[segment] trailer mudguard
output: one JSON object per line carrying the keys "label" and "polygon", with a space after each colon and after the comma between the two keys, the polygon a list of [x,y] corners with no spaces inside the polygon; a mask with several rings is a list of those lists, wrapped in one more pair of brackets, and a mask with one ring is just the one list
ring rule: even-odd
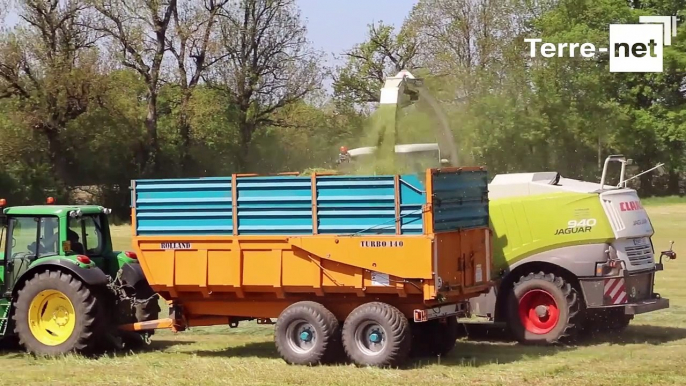
{"label": "trailer mudguard", "polygon": [[16,281],[12,290],[14,294],[18,288],[17,284],[21,283],[25,281],[36,273],[50,267],[59,267],[59,269],[68,271],[87,284],[94,286],[105,285],[109,283],[109,279],[101,269],[97,267],[85,268],[79,267],[73,260],[57,258],[58,259],[45,259],[44,261],[40,261],[24,272]]}

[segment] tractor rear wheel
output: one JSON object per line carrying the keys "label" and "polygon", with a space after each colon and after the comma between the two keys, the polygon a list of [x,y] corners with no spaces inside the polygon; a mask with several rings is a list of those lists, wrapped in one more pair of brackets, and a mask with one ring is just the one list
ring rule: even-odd
{"label": "tractor rear wheel", "polygon": [[94,349],[100,337],[98,303],[95,293],[84,283],[70,274],[59,271],[47,271],[38,273],[32,278],[28,280],[18,292],[17,299],[14,304],[15,310],[13,317],[16,333],[20,342],[31,354],[51,356],[64,354],[70,352],[86,353]]}
{"label": "tractor rear wheel", "polygon": [[579,304],[576,291],[573,286],[564,279],[551,273],[537,272],[521,277],[514,285],[507,307],[510,328],[516,339],[523,344],[547,345],[556,343],[569,336],[574,332],[575,325],[574,318],[578,314]]}

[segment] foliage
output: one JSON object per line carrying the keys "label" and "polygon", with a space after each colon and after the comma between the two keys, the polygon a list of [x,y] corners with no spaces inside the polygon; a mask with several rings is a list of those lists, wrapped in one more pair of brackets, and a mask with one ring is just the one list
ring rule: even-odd
{"label": "foliage", "polygon": [[[48,192],[62,201],[74,199],[69,193],[79,189],[90,199],[113,208],[120,218],[128,218],[130,179],[209,176],[237,173],[319,172],[337,169],[338,148],[398,143],[439,142],[446,159],[454,144],[458,163],[486,165],[491,173],[557,170],[565,176],[597,181],[606,155],[622,153],[636,161],[641,171],[665,161],[668,174],[645,174],[633,182],[643,196],[684,194],[680,181],[686,170],[686,102],[684,92],[686,64],[686,20],[680,17],[678,34],[665,49],[664,73],[610,73],[607,54],[588,58],[574,57],[530,58],[525,38],[540,37],[549,42],[592,42],[599,46],[608,44],[608,24],[638,21],[638,16],[682,14],[686,6],[682,0],[639,1],[611,0],[419,0],[402,25],[370,24],[367,39],[345,50],[339,67],[324,69],[320,54],[311,47],[295,0],[0,0],[0,10],[19,15],[19,24],[0,31],[0,188],[11,204],[42,202]],[[414,105],[385,115],[375,111],[384,79],[406,68],[422,80],[435,105],[424,96]],[[332,95],[325,95],[321,85],[326,76],[333,80]]]}

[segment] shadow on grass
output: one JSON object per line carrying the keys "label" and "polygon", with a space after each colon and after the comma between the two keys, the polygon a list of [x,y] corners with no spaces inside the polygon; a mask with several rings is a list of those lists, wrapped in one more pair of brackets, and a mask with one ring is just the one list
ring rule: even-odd
{"label": "shadow on grass", "polygon": [[[566,349],[567,348],[535,347],[530,347],[515,345],[506,345],[487,343],[480,343],[465,341],[458,341],[453,351],[448,355],[442,358],[434,357],[412,357],[402,368],[409,369],[438,364],[449,366],[480,366],[495,363],[507,363],[550,355]],[[229,357],[248,358],[281,359],[273,342],[254,342],[239,346],[232,346],[223,350],[211,351],[198,351],[192,353],[201,357]],[[349,361],[342,358],[331,365],[348,365]]]}
{"label": "shadow on grass", "polygon": [[[646,344],[657,345],[683,339],[686,339],[686,328],[668,327],[648,325],[629,325],[624,332],[607,332],[582,335],[571,342],[566,346],[579,346],[583,347],[601,344],[621,345],[628,344]],[[486,341],[490,342],[515,343],[514,339],[505,328],[490,327],[475,325],[467,326],[467,332],[466,336],[468,341],[481,342]]]}
{"label": "shadow on grass", "polygon": [[[658,345],[681,339],[686,339],[686,329],[682,328],[653,326],[648,325],[629,326],[623,333],[607,333],[581,338],[567,344],[561,344],[550,346],[531,346],[519,344],[513,341],[505,329],[496,328],[470,327],[469,335],[458,340],[454,349],[447,355],[443,357],[414,357],[402,368],[413,369],[432,365],[455,366],[468,366],[477,367],[495,364],[504,364],[535,359],[577,349],[577,348],[605,344],[615,345],[642,344]],[[244,345],[228,347],[222,350],[210,351],[195,351],[191,353],[203,357],[223,357],[280,359],[273,341],[250,342]],[[342,360],[335,365],[350,363]]]}
{"label": "shadow on grass", "polygon": [[150,343],[150,344],[132,348],[128,348],[109,350],[104,355],[111,357],[115,357],[123,355],[136,354],[141,354],[155,352],[163,352],[173,347],[186,345],[193,344],[193,341],[179,341],[165,340],[161,339],[157,340],[153,338]]}
{"label": "shadow on grass", "polygon": [[238,346],[232,346],[222,350],[214,351],[198,351],[192,353],[199,356],[210,357],[228,357],[251,358],[260,358],[271,359],[280,358],[273,341],[268,341],[264,342],[253,342]]}
{"label": "shadow on grass", "polygon": [[[102,357],[114,358],[134,354],[140,354],[152,352],[162,352],[167,351],[170,347],[192,344],[192,341],[152,340],[149,345],[146,345],[134,348],[126,349],[110,349],[90,354],[83,354],[84,357],[96,359]],[[19,345],[18,341],[12,338],[0,340],[0,357],[4,358],[23,357],[21,356],[32,355],[25,351],[23,347]]]}

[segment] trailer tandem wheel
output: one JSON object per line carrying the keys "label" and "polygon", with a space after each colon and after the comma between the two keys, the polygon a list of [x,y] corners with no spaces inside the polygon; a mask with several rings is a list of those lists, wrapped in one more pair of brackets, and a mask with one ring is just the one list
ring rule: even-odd
{"label": "trailer tandem wheel", "polygon": [[289,364],[306,365],[311,365],[327,363],[334,359],[340,351],[340,331],[338,319],[321,304],[309,301],[302,301],[293,304],[286,308],[277,319],[275,327],[275,345],[281,357]]}
{"label": "trailer tandem wheel", "polygon": [[372,366],[383,367],[400,365],[407,359],[412,345],[412,336],[409,321],[396,307],[381,302],[372,302],[358,306],[346,319],[343,325],[343,345],[347,355],[356,364],[362,366]]}
{"label": "trailer tandem wheel", "polygon": [[435,356],[439,355],[444,356],[451,352],[455,346],[459,333],[459,326],[456,316],[452,316],[441,319],[436,319],[424,322],[417,323],[411,322],[411,329],[413,334],[412,345],[410,356],[418,357]]}

